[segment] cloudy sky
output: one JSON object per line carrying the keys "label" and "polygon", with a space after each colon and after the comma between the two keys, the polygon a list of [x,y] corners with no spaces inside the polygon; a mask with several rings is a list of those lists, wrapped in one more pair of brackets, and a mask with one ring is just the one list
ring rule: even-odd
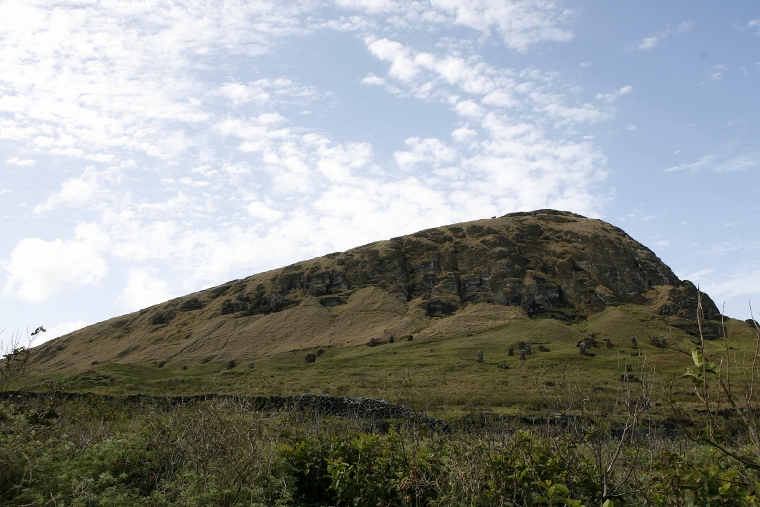
{"label": "cloudy sky", "polygon": [[654,250],[678,275],[701,285],[732,316],[749,318],[749,300],[760,310],[760,12],[757,2],[551,0],[305,0],[301,1],[47,0],[0,0],[0,327],[6,336],[45,324],[48,338],[183,294],[300,260],[434,226],[544,207],[565,210],[608,220]]}

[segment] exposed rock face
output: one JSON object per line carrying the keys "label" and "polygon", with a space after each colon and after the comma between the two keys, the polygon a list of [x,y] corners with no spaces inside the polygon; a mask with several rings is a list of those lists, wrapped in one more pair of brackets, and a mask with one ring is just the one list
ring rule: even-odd
{"label": "exposed rock face", "polygon": [[[367,344],[369,336],[404,336],[422,332],[456,334],[495,325],[509,318],[520,318],[558,308],[568,308],[586,316],[622,303],[647,304],[664,318],[689,326],[696,317],[697,291],[691,282],[681,281],[654,253],[618,228],[604,222],[553,209],[508,214],[503,217],[439,227],[302,262],[235,281],[80,330],[42,347],[40,360],[62,368],[83,361],[133,361],[180,356],[188,358],[204,357],[211,353],[240,357],[241,350],[252,357],[306,347],[334,344],[338,346]],[[72,347],[59,349],[55,346],[100,340],[100,353],[89,351],[74,359]],[[703,294],[703,310],[708,320],[721,317],[713,302]]]}
{"label": "exposed rock face", "polygon": [[220,287],[212,297],[227,296],[222,305],[222,313],[267,314],[297,305],[305,295],[319,297],[322,305],[330,307],[342,304],[354,289],[370,286],[380,287],[405,302],[418,299],[430,316],[454,314],[463,304],[484,302],[521,307],[529,313],[560,307],[574,307],[590,315],[616,303],[647,303],[646,293],[654,286],[671,286],[672,303],[661,306],[662,315],[673,313],[682,318],[693,318],[697,309],[694,288],[689,282],[683,285],[668,267],[648,249],[614,226],[568,213],[544,210],[530,213],[514,213],[501,218],[432,229],[282,268],[267,280],[246,280]]}

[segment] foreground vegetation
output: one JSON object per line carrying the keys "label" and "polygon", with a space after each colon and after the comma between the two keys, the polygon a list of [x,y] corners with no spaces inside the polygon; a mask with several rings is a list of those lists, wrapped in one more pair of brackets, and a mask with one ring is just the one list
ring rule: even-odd
{"label": "foreground vegetation", "polygon": [[[644,416],[632,424],[611,414],[597,419],[592,416],[616,407],[588,400],[589,410],[539,425],[518,425],[482,415],[446,431],[397,420],[384,425],[368,421],[324,417],[302,412],[259,412],[228,398],[175,406],[154,401],[137,403],[95,395],[66,401],[54,398],[6,400],[0,407],[0,500],[4,505],[111,506],[123,505],[184,506],[204,505],[381,506],[602,505],[755,505],[758,474],[714,447],[690,440],[679,431],[657,426]],[[731,448],[742,450],[741,438]]]}
{"label": "foreground vegetation", "polygon": [[[378,347],[334,353],[333,361],[318,361],[328,379],[340,379],[353,369],[380,364],[379,371],[400,365],[390,357],[402,352],[406,362],[424,361],[425,350],[440,354],[442,362],[422,364],[427,387],[415,389],[408,369],[396,399],[427,415],[447,418],[446,425],[424,416],[385,420],[331,417],[309,410],[267,410],[241,397],[205,397],[189,400],[92,394],[72,397],[60,391],[85,377],[28,377],[29,349],[17,346],[0,361],[0,391],[13,385],[39,385],[49,392],[43,396],[5,395],[0,403],[0,504],[17,506],[221,505],[276,506],[489,506],[493,505],[648,506],[758,505],[760,497],[760,431],[757,417],[760,347],[760,325],[754,323],[754,350],[749,339],[704,341],[700,317],[700,340],[667,335],[668,348],[652,341],[624,357],[621,348],[594,349],[597,355],[580,355],[584,366],[558,372],[552,367],[580,356],[573,340],[563,338],[568,332],[549,320],[533,329],[549,337],[554,359],[521,361],[516,368],[485,369],[487,362],[464,361],[451,351],[474,352],[488,343],[495,350],[509,344],[504,329],[435,344],[407,342],[379,353]],[[432,375],[452,368],[469,380],[460,391],[484,393],[475,404],[457,402],[450,411],[445,404],[449,383]],[[221,378],[242,380],[254,372],[236,372],[233,365],[197,388],[200,392],[233,388]],[[601,327],[631,316],[632,312],[608,312],[584,325]],[[681,367],[678,376],[661,371],[670,363]],[[510,373],[508,382],[493,382],[493,374]],[[430,403],[426,396],[436,389],[445,396]],[[511,328],[509,338],[534,340]],[[514,394],[504,397],[505,386]]]}

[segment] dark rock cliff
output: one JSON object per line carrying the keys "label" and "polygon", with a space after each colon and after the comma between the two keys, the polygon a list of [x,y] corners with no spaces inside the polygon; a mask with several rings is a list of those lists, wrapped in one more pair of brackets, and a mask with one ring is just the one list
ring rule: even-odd
{"label": "dark rock cliff", "polygon": [[[660,313],[696,319],[696,288],[688,281],[682,282],[652,251],[612,225],[571,213],[551,210],[509,214],[500,218],[431,229],[285,267],[255,285],[247,280],[232,283],[215,290],[228,292],[221,313],[270,313],[295,305],[306,294],[317,297],[324,306],[340,305],[358,287],[377,286],[405,301],[420,299],[429,316],[451,314],[467,303],[489,303],[521,307],[530,314],[561,307],[574,308],[588,315],[620,303],[646,304],[651,290],[657,286],[670,286],[672,294]],[[718,309],[706,295],[704,305],[709,318],[718,317]]]}

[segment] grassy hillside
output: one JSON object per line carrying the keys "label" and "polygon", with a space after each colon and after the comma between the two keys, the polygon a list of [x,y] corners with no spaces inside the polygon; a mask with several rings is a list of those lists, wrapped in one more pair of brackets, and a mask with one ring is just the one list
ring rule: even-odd
{"label": "grassy hillside", "polygon": [[[379,341],[376,347],[365,345],[341,348],[315,345],[311,347],[272,355],[255,361],[253,369],[249,369],[247,357],[236,358],[234,368],[228,361],[167,359],[163,365],[159,362],[95,365],[84,371],[61,373],[32,372],[22,387],[33,389],[49,389],[52,385],[61,390],[110,394],[142,393],[163,395],[196,394],[207,392],[252,395],[292,395],[306,392],[383,398],[412,404],[430,411],[460,413],[477,408],[506,413],[517,413],[548,409],[569,396],[617,396],[628,363],[639,377],[645,374],[656,377],[655,387],[662,395],[674,378],[676,399],[688,405],[694,398],[679,374],[691,363],[690,353],[695,338],[676,328],[672,328],[661,318],[640,305],[621,305],[570,324],[553,318],[550,314],[532,318],[515,318],[487,331],[442,337],[419,337],[413,340]],[[755,346],[755,331],[743,321],[729,320],[731,363],[748,365]],[[578,341],[594,336],[600,347],[588,349],[595,357],[579,355]],[[719,360],[725,353],[722,341],[707,342],[708,357]],[[524,361],[519,360],[519,341],[532,342],[532,354]],[[669,348],[657,348],[652,343],[651,336],[664,337]],[[304,361],[306,353],[316,353],[322,351],[313,364]],[[631,337],[637,338],[638,350],[631,348]],[[484,352],[484,363],[477,363],[479,350]],[[604,347],[606,338],[614,344],[613,348]],[[507,354],[510,348],[515,349],[513,358]],[[548,352],[538,351],[542,345]]]}

